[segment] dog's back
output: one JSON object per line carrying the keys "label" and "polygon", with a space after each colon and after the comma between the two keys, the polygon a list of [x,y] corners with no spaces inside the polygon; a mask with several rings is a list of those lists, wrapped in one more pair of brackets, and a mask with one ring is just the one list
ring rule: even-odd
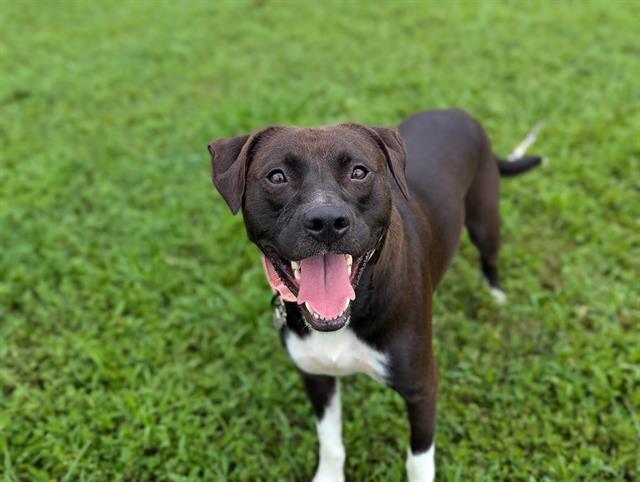
{"label": "dog's back", "polygon": [[453,258],[458,244],[463,224],[467,226],[471,239],[480,251],[483,272],[495,295],[502,300],[496,263],[496,258],[500,243],[499,238],[500,227],[499,204],[500,177],[518,174],[534,167],[540,163],[540,157],[520,157],[507,161],[500,160],[493,152],[489,138],[480,123],[463,110],[457,109],[423,111],[413,115],[400,124],[399,130],[405,144],[407,180],[412,193],[426,214],[430,224],[429,229],[441,239],[439,245],[445,247],[444,252],[439,251],[432,261],[432,279],[436,283],[440,280]]}

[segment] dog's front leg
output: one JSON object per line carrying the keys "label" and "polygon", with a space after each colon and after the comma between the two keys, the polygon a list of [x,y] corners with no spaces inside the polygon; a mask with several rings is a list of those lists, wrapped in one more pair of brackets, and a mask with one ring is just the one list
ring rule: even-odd
{"label": "dog's front leg", "polygon": [[319,458],[318,467],[312,482],[344,482],[344,475],[345,450],[342,440],[341,415],[340,386],[338,380],[334,377],[318,375],[303,374],[303,378],[306,392],[313,406],[317,421],[317,430],[319,441]]}
{"label": "dog's front leg", "polygon": [[410,428],[410,443],[406,463],[407,477],[409,482],[432,482],[435,477],[435,427],[436,411],[437,377],[435,370],[435,363],[433,360],[433,370],[425,370],[421,373],[432,373],[431,376],[423,376],[416,380],[410,388],[397,390],[404,399],[407,410]]}
{"label": "dog's front leg", "polygon": [[412,402],[406,401],[410,424],[411,434],[411,442],[407,457],[406,466],[408,482],[433,482],[435,475],[435,441],[434,437],[435,419],[435,390],[432,397],[428,394],[417,397]]}

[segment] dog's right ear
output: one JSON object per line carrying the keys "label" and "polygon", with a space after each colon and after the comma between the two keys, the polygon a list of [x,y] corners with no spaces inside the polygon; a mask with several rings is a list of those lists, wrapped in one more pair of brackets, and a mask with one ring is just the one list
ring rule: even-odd
{"label": "dog's right ear", "polygon": [[234,214],[238,212],[242,206],[242,202],[244,195],[247,170],[252,154],[253,149],[260,137],[273,127],[268,127],[247,135],[222,139],[212,142],[207,146],[211,155],[212,171],[212,181]]}
{"label": "dog's right ear", "polygon": [[249,135],[241,136],[223,139],[211,142],[208,146],[209,151],[211,155],[212,177],[212,181],[234,214],[238,212],[242,204],[246,174],[247,162],[247,153],[244,147],[250,137]]}

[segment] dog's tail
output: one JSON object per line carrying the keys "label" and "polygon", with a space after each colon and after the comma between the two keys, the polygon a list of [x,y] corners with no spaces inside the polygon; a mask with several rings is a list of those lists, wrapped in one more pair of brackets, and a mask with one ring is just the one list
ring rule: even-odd
{"label": "dog's tail", "polygon": [[524,155],[529,147],[535,142],[539,133],[544,126],[544,123],[539,123],[530,132],[505,160],[496,157],[500,175],[506,177],[518,175],[527,171],[541,164],[543,158],[534,155],[526,156]]}

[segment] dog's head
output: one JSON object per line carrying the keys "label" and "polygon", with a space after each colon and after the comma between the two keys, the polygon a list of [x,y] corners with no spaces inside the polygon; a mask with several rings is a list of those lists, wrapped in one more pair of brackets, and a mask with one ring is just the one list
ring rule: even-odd
{"label": "dog's head", "polygon": [[266,272],[271,285],[287,301],[298,303],[305,319],[312,328],[322,331],[337,330],[346,324],[350,315],[350,302],[355,299],[355,289],[362,271],[389,227],[392,201],[389,171],[404,196],[408,197],[405,175],[405,149],[399,134],[395,128],[366,126],[352,123],[316,128],[303,128],[284,126],[267,127],[249,135],[219,140],[210,144],[213,183],[235,214],[242,208],[248,236],[263,252]]}

